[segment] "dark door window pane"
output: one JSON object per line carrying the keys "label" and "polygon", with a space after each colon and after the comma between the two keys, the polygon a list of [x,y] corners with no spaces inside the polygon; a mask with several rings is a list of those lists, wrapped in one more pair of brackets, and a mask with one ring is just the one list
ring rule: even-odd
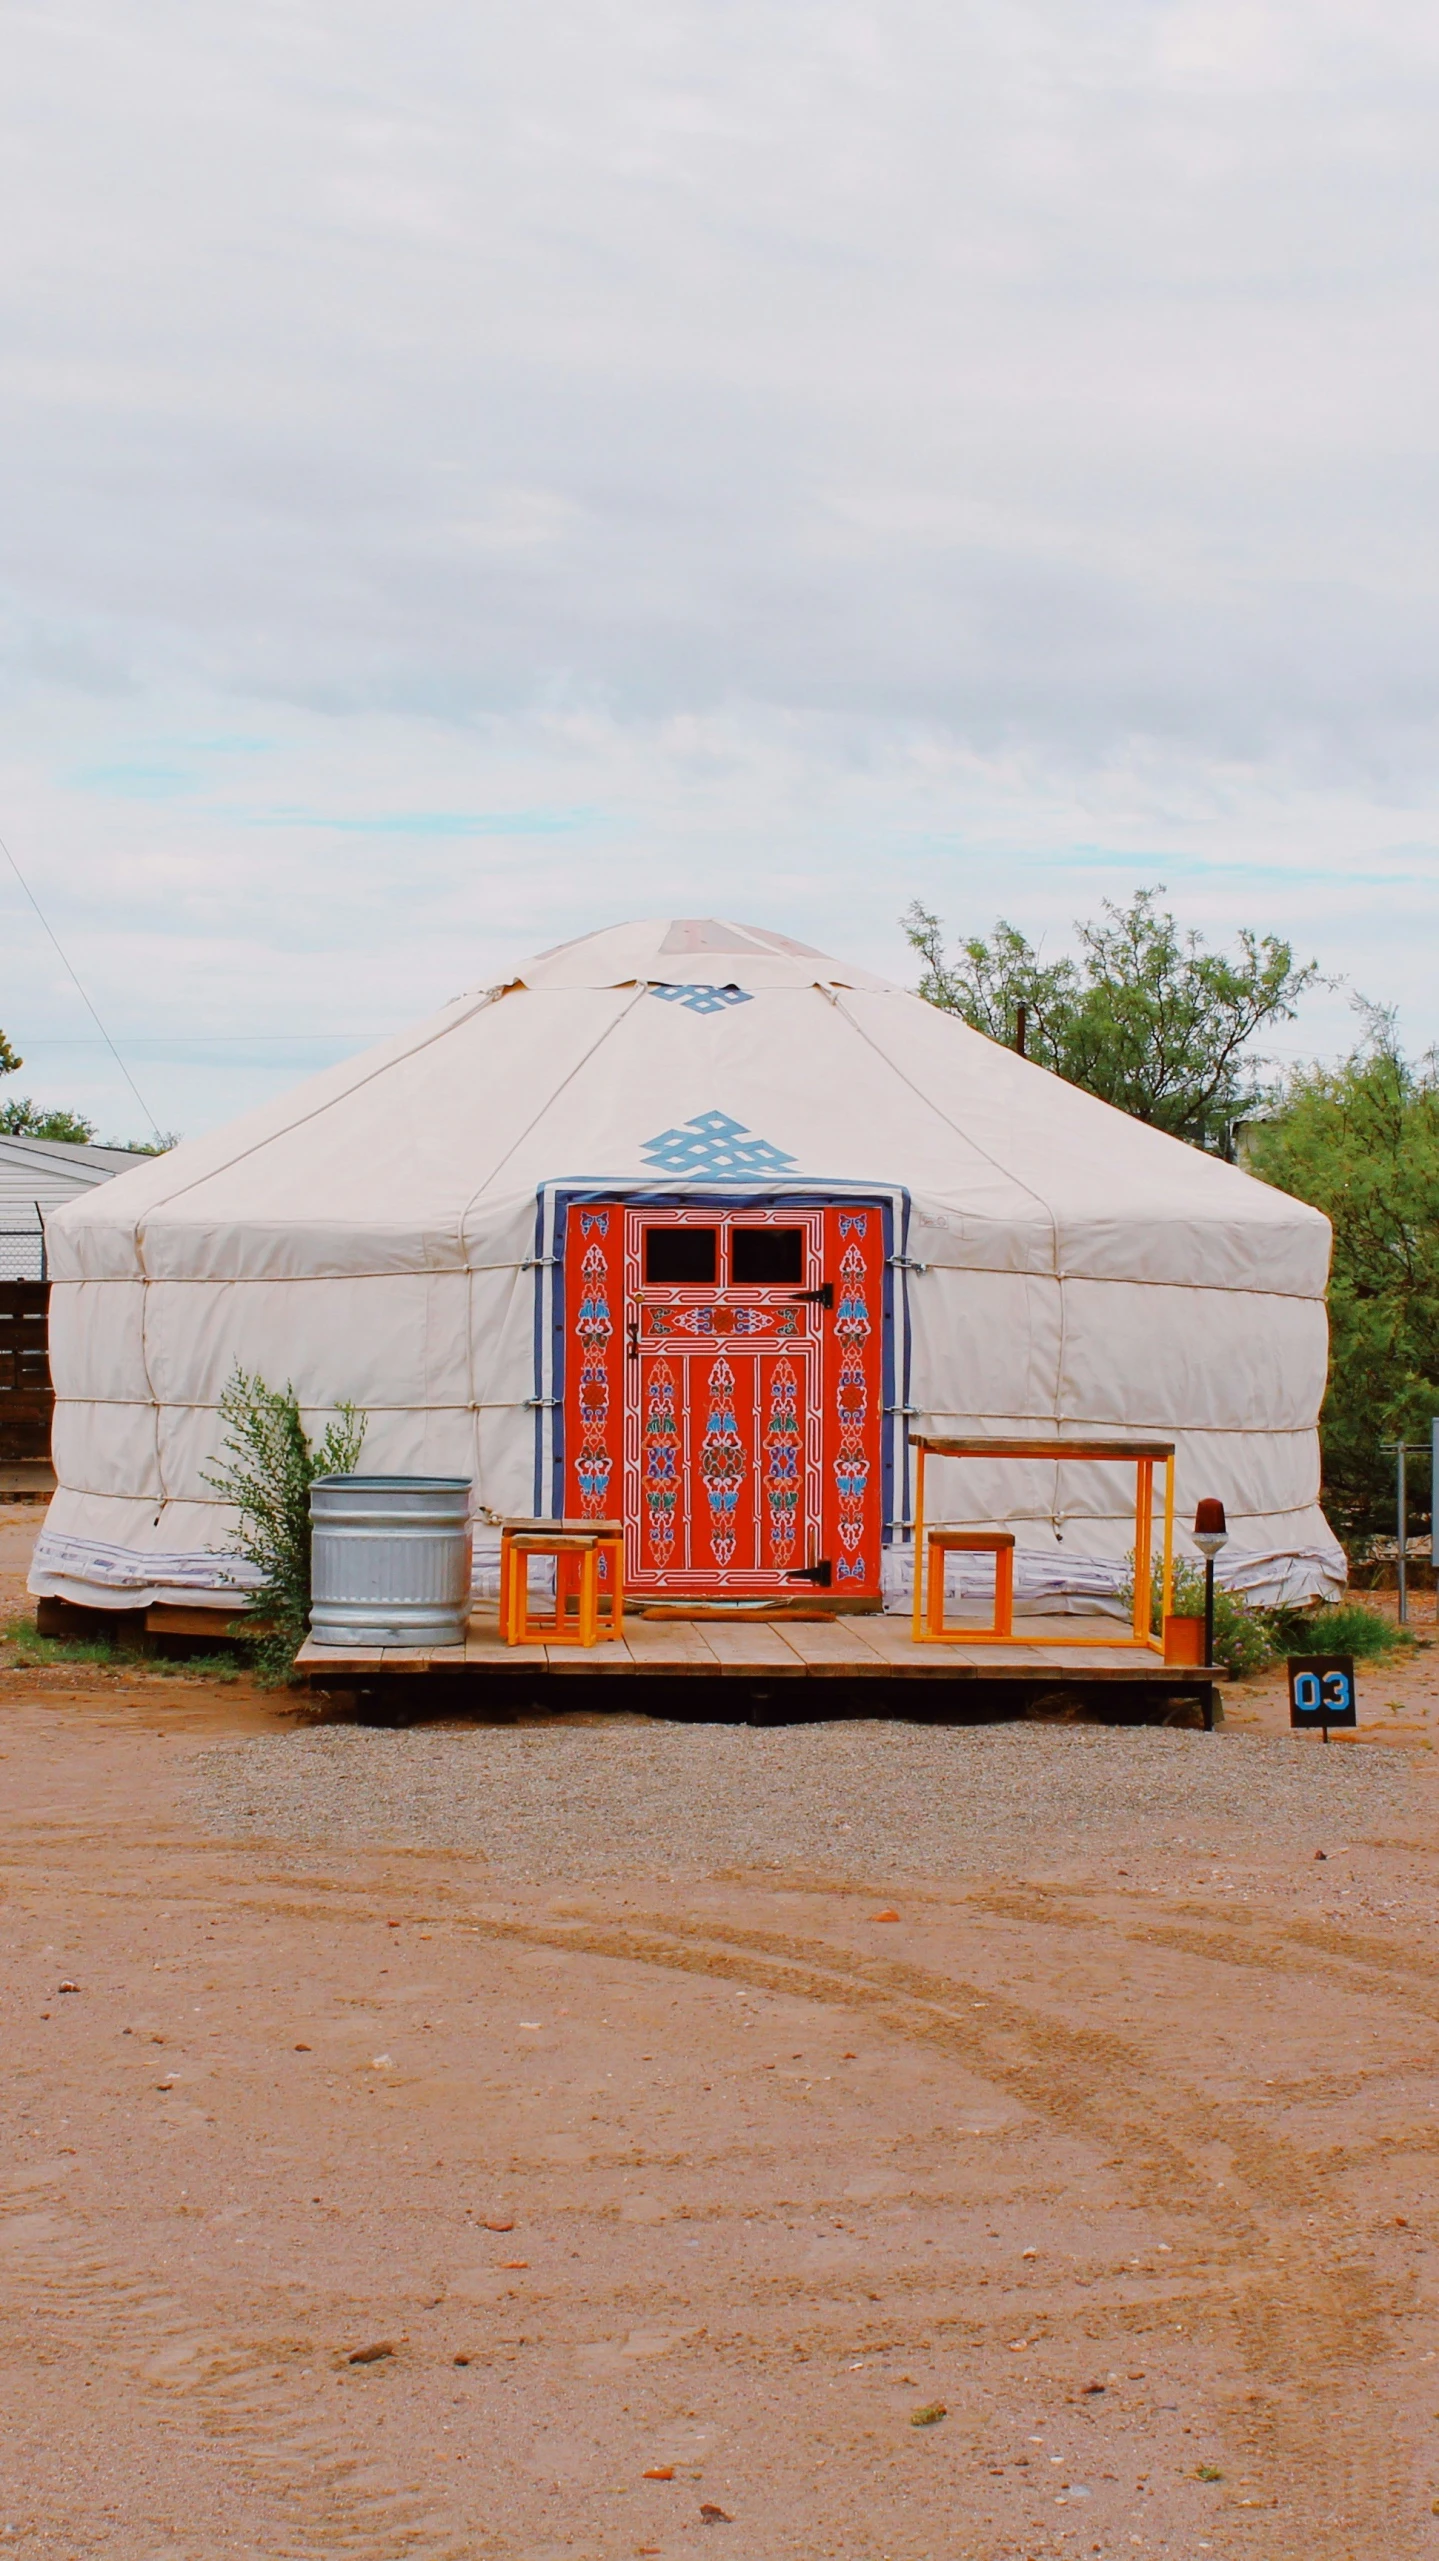
{"label": "dark door window pane", "polygon": [[718,1274],[718,1236],[715,1228],[679,1227],[651,1227],[645,1231],[644,1274],[645,1283],[700,1286],[715,1286]]}
{"label": "dark door window pane", "polygon": [[731,1276],[735,1285],[770,1286],[798,1285],[803,1281],[805,1232],[801,1228],[737,1227],[731,1231]]}

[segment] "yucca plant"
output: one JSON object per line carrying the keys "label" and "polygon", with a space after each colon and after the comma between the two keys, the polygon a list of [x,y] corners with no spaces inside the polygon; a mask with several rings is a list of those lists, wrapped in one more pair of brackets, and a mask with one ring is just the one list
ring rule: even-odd
{"label": "yucca plant", "polygon": [[238,1528],[230,1552],[244,1557],[262,1577],[250,1594],[256,1629],[246,1638],[261,1685],[279,1687],[291,1677],[295,1657],[308,1631],[311,1601],[310,1486],[317,1476],[354,1472],[369,1420],[352,1403],[341,1403],[318,1443],[309,1442],[292,1384],[278,1391],[237,1365],[219,1401],[225,1463],[202,1478],[238,1515]]}

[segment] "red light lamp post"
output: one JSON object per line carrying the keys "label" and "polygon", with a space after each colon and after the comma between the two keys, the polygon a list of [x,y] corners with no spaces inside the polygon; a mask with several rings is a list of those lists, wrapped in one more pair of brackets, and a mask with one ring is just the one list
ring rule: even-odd
{"label": "red light lamp post", "polygon": [[1205,1557],[1205,1604],[1204,1617],[1206,1666],[1212,1665],[1214,1646],[1214,1581],[1215,1557],[1228,1541],[1227,1521],[1223,1502],[1215,1498],[1206,1498],[1198,1501],[1193,1530],[1194,1543]]}

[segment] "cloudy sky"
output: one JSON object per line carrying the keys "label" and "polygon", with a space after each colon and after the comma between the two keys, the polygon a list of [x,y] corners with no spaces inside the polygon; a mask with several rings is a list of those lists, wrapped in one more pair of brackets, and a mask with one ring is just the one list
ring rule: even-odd
{"label": "cloudy sky", "polygon": [[[634,913],[737,913],[909,976],[897,914],[915,893],[967,931],[1004,912],[1061,949],[1075,916],[1155,880],[1215,940],[1250,922],[1399,1009],[1411,1044],[1439,1039],[1435,304],[1439,18],[1416,0],[769,0],[283,0],[54,0],[3,8],[0,96],[0,827],[163,1126],[195,1131],[552,941]],[[28,1061],[18,1086],[138,1136],[144,1119],[1,862],[0,1020]],[[1308,1055],[1349,1037],[1343,990],[1316,999],[1282,1046]]]}

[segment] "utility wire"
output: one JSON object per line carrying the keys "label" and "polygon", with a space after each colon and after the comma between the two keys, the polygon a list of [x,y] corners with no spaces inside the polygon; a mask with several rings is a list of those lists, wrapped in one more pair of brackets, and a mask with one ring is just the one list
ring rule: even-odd
{"label": "utility wire", "polygon": [[114,1043],[8,845],[0,837],[0,847],[18,883],[87,1009],[112,1057],[133,1094],[157,1142],[163,1141],[159,1124]]}
{"label": "utility wire", "polygon": [[[343,1041],[377,1041],[390,1038],[413,1026],[398,1023],[382,1030],[346,1030],[272,1033],[218,1034],[196,1031],[188,1035],[158,1036],[131,1034],[132,1044],[150,1049],[157,1047],[205,1050],[220,1045],[312,1045]],[[26,1035],[27,1055],[40,1048],[69,1049],[107,1045],[87,1038],[65,1035]]]}

